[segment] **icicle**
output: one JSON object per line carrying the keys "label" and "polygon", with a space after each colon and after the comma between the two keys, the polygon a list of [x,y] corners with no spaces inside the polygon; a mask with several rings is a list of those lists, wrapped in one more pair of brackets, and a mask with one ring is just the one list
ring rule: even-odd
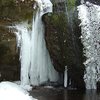
{"label": "icicle", "polygon": [[68,78],[67,73],[67,66],[65,66],[64,77],[64,85],[65,89],[67,86],[67,82]]}
{"label": "icicle", "polygon": [[21,67],[21,76],[20,77],[21,81],[21,85],[29,85],[29,76],[30,62],[30,33],[28,29],[28,23],[26,22],[18,24],[14,27],[19,31],[15,32],[17,40],[17,46],[20,47],[20,53]]}

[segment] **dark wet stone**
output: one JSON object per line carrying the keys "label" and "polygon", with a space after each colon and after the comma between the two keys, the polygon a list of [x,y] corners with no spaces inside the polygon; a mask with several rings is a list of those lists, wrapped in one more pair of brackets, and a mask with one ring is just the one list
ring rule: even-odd
{"label": "dark wet stone", "polygon": [[87,90],[86,92],[84,91],[73,90],[69,90],[61,88],[51,88],[47,89],[49,88],[40,87],[36,89],[34,89],[30,92],[30,96],[31,95],[39,100],[99,100],[100,98],[100,91],[99,93],[95,90]]}
{"label": "dark wet stone", "polygon": [[[79,26],[79,22],[80,22],[77,17],[77,11],[74,9],[70,9],[72,10],[68,11],[69,15],[67,17],[64,10],[62,11],[64,12],[59,11],[59,6],[57,7],[58,11],[54,11],[52,14],[48,14],[43,16],[43,20],[45,24],[45,36],[46,44],[50,54],[54,67],[59,73],[64,73],[65,67],[67,64],[68,72],[68,83],[70,79],[71,81],[71,87],[81,89],[85,89],[85,84],[83,79],[85,67],[83,64],[83,62],[85,59],[85,57],[83,55],[83,47],[79,38],[81,35],[81,31]],[[74,8],[76,7],[71,7]]]}

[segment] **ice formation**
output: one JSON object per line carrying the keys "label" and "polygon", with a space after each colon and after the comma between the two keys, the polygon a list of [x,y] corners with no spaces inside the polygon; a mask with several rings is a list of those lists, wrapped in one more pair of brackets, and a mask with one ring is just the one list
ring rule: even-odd
{"label": "ice formation", "polygon": [[67,71],[67,66],[65,66],[64,77],[64,86],[66,89],[67,85],[67,78],[68,80]]}
{"label": "ice formation", "polygon": [[58,79],[58,74],[55,70],[53,66],[50,58],[49,53],[46,47],[46,45],[44,35],[45,30],[44,29],[44,25],[42,21],[42,15],[46,14],[44,13],[52,12],[52,3],[48,0],[36,0],[37,4],[38,4],[38,8],[36,12],[37,13],[33,15],[32,31],[30,28],[27,22],[23,22],[19,24],[16,24],[15,27],[18,30],[14,33],[16,34],[17,42],[17,46],[20,47],[20,51],[21,69],[21,85],[25,86],[26,85],[39,85],[49,81],[50,82],[56,82]]}
{"label": "ice formation", "polygon": [[81,21],[81,25],[80,23],[81,29],[81,34],[82,32],[81,40],[83,44],[84,48],[83,49],[84,55],[85,55],[87,59],[84,63],[86,70],[85,74],[84,75],[84,79],[86,84],[86,88],[89,89],[94,89],[98,88],[96,86],[97,81],[100,81],[99,78],[100,80],[100,6],[93,4],[89,2],[86,2],[86,3],[79,6],[78,7],[78,17]]}

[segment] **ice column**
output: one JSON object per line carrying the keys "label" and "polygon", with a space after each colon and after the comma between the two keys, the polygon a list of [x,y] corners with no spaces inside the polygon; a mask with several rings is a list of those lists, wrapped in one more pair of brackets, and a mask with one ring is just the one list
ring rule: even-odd
{"label": "ice column", "polygon": [[65,66],[64,77],[64,85],[65,89],[67,86],[67,82],[68,78],[67,73],[67,66]]}
{"label": "ice column", "polygon": [[86,2],[86,3],[79,6],[78,7],[78,12],[79,10],[78,17],[81,21],[80,27],[81,25],[81,31],[82,35],[81,36],[81,40],[83,44],[84,48],[83,49],[84,56],[86,56],[86,61],[84,63],[86,70],[84,76],[84,80],[86,84],[86,88],[89,89],[94,89],[98,88],[96,86],[97,81],[100,81],[99,78],[100,80],[100,33],[99,35],[100,31],[100,6],[92,4],[93,3]]}

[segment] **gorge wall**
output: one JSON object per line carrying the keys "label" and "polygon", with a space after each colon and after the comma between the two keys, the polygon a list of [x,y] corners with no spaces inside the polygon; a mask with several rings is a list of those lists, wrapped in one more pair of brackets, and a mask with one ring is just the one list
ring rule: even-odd
{"label": "gorge wall", "polygon": [[[52,13],[47,14],[43,16],[43,20],[45,24],[45,30],[46,28],[45,34],[45,38],[47,47],[49,51],[53,64],[55,68],[59,73],[63,74],[65,66],[67,65],[68,67],[68,74],[69,82],[71,79],[71,87],[80,89],[84,89],[85,88],[85,84],[83,79],[85,67],[84,68],[83,62],[84,62],[86,58],[83,55],[83,46],[79,37],[81,36],[81,31],[79,25],[80,21],[78,20],[76,6],[80,4],[80,0],[65,0],[68,1],[66,5],[65,1],[63,0],[59,0],[61,2],[56,2],[57,0],[52,0],[52,1],[54,5],[54,12]],[[33,11],[33,7],[34,1],[26,0],[28,1],[22,2],[19,0],[17,2],[13,2],[13,0],[8,1],[6,0],[5,0],[0,3],[0,10],[1,8],[0,17],[0,35],[1,33],[0,40],[0,72],[1,76],[0,80],[18,80],[20,75],[20,68],[19,55],[19,51],[16,47],[16,41],[15,36],[12,31],[7,28],[4,27],[10,25],[11,25],[22,20],[28,20],[28,24],[29,22],[31,27],[32,15]],[[91,2],[96,2],[94,3],[99,4],[100,3],[99,0],[91,0]],[[66,6],[67,4],[67,12],[66,10]],[[10,77],[12,76],[16,76],[17,77]],[[17,17],[16,15],[17,12]],[[7,73],[9,72],[10,74]]]}

